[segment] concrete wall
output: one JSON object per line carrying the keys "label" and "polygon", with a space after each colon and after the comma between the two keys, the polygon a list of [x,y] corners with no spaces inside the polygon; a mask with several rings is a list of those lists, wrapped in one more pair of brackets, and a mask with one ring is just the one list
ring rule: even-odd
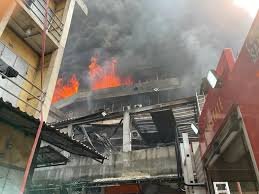
{"label": "concrete wall", "polygon": [[24,169],[26,165],[31,149],[33,143],[34,137],[27,135],[11,126],[4,123],[0,122],[0,194],[19,194],[20,187],[24,173]]}
{"label": "concrete wall", "polygon": [[[35,77],[37,67],[38,69],[39,61],[39,55],[30,47],[19,37],[9,28],[7,27],[4,31],[0,39],[10,50],[25,61],[28,65],[27,64],[26,76],[25,76],[29,81],[33,82],[33,81]],[[26,100],[31,97],[29,94],[22,90],[19,96],[19,97],[25,101],[30,101]],[[21,86],[25,89],[29,91],[31,91],[32,87],[32,85],[27,82],[23,82]],[[18,105],[22,111],[26,111],[26,104],[20,101],[18,101]]]}
{"label": "concrete wall", "polygon": [[12,169],[1,166],[0,167],[0,193],[3,194],[18,194],[20,190],[20,186],[22,181],[22,179],[24,172],[19,170]]}
{"label": "concrete wall", "polygon": [[144,177],[164,175],[169,175],[176,174],[177,169],[176,162],[175,150],[174,146],[170,146],[166,147],[163,147],[140,150],[124,153],[122,152],[112,155],[109,160],[106,161],[102,164],[90,159],[82,157],[75,157],[71,158],[69,163],[65,166],[60,166],[37,169],[34,174],[33,179],[33,184],[42,184],[57,183],[55,184],[68,183],[77,180],[89,181],[93,181],[97,179],[114,178],[124,178],[128,179],[140,177]]}
{"label": "concrete wall", "polygon": [[0,122],[0,165],[7,165],[11,166],[15,168],[24,169],[26,166],[27,160],[29,156],[34,139],[34,137],[26,134],[20,130],[18,130],[13,127],[2,122]]}
{"label": "concrete wall", "polygon": [[39,62],[39,57],[37,53],[30,47],[19,37],[9,28],[7,27],[4,31],[0,39],[3,43],[7,46],[15,53],[19,56],[23,58],[28,64],[35,68],[38,66]]}

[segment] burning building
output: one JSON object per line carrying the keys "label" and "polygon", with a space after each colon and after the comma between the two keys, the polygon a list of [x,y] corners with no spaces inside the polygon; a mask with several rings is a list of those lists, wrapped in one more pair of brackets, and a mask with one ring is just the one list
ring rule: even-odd
{"label": "burning building", "polygon": [[[135,71],[144,71],[142,79],[128,73],[119,71],[121,60],[115,57],[102,58],[97,55],[92,56],[87,71],[88,87],[79,87],[83,82],[76,74],[58,79],[55,93],[54,87],[68,33],[76,1],[86,13],[86,5],[80,0],[18,1],[0,2],[0,38],[3,43],[0,44],[0,73],[2,77],[0,84],[0,116],[0,184],[2,193],[18,193],[21,185],[20,193],[24,193],[25,183],[30,180],[26,192],[32,194],[68,193],[72,194],[77,193],[136,194],[143,193],[147,194],[192,193],[196,194],[241,192],[258,193],[258,124],[257,68],[259,56],[258,47],[258,16],[237,59],[234,58],[231,49],[225,49],[215,70],[210,71],[207,79],[204,83],[200,94],[194,95],[192,84],[176,74],[166,72],[167,68],[157,72],[154,67],[149,69],[141,67]],[[47,118],[53,92],[52,106],[48,119],[49,123],[44,123],[43,115]],[[166,47],[167,52],[162,52],[162,59],[164,53],[171,54],[171,50]],[[184,64],[176,59],[178,65]],[[163,60],[170,65],[171,61]],[[104,44],[109,45],[108,39]],[[133,67],[139,66],[136,62]]]}
{"label": "burning building", "polygon": [[[258,92],[258,33],[259,15],[257,15],[243,47],[236,60],[231,49],[224,49],[216,69],[209,71],[208,77],[203,82],[200,94],[189,98],[173,99],[181,97],[181,91],[185,86],[181,79],[173,78],[152,80],[140,83],[136,82],[119,86],[115,84],[104,89],[102,86],[85,91],[80,91],[72,97],[60,101],[54,104],[51,116],[56,115],[54,119],[63,117],[63,120],[53,122],[52,126],[59,130],[64,130],[78,141],[106,155],[110,160],[90,161],[81,157],[70,155],[70,160],[65,167],[61,166],[57,167],[49,166],[39,169],[35,173],[32,193],[39,191],[46,193],[48,189],[54,192],[105,193],[194,193],[201,194],[205,193],[228,194],[232,192],[243,193],[258,193],[258,109]],[[91,62],[91,67],[94,71],[93,81],[103,80],[97,76],[104,71],[97,65],[97,61],[93,58]],[[112,64],[108,75],[114,75],[115,71]],[[65,115],[64,111],[70,113]]]}
{"label": "burning building", "polygon": [[132,75],[121,76],[118,72],[118,61],[114,58],[105,61],[105,63],[101,65],[99,64],[98,57],[94,56],[91,59],[88,69],[88,74],[89,88],[82,88],[78,90],[79,82],[75,75],[72,75],[64,85],[62,77],[58,80],[52,102],[53,106],[66,113],[68,117],[81,116],[85,114],[96,112],[101,109],[105,109],[111,112],[126,110],[129,107],[133,108],[168,102],[184,96],[189,96],[186,92],[191,93],[186,88],[193,88],[190,83],[185,83],[177,77],[164,76],[162,77],[154,76],[150,76],[148,80],[141,81],[137,82]]}

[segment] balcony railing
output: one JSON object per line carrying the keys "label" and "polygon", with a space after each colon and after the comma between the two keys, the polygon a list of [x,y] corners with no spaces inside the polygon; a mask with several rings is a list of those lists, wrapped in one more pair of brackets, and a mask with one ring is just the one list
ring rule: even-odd
{"label": "balcony railing", "polygon": [[[48,20],[48,32],[58,41],[59,41],[62,34],[63,29],[64,25],[60,19],[55,13],[52,9],[48,8],[48,12],[47,16]],[[42,25],[44,25],[45,19],[45,10],[46,0],[23,0],[23,1],[29,10],[38,18]]]}
{"label": "balcony railing", "polygon": [[[17,106],[17,104],[19,101],[25,104],[29,107],[38,112],[40,112],[40,109],[38,108],[38,104],[44,102],[45,93],[38,87],[29,80],[26,78],[26,74],[29,68],[33,68],[35,70],[33,67],[28,64],[20,57],[11,50],[4,44],[0,41],[0,62],[5,64],[11,67],[18,72],[18,76],[13,78],[8,77],[6,74],[0,71],[0,97],[3,97],[5,101],[9,101],[13,106]],[[20,95],[22,91],[27,94],[26,99],[21,97]],[[28,102],[31,100],[33,99],[37,102],[35,106]],[[35,95],[31,92],[36,90],[38,95]],[[31,88],[30,90],[25,88],[24,85],[27,85],[27,88]]]}

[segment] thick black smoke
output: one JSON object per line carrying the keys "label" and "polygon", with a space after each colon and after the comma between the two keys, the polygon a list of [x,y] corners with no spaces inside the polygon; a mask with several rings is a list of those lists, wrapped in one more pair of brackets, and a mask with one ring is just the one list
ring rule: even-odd
{"label": "thick black smoke", "polygon": [[240,9],[234,6],[232,0],[216,0],[212,1],[206,0],[101,0],[86,0],[90,14],[86,18],[78,7],[74,15],[61,73],[65,77],[75,72],[81,81],[81,87],[87,87],[87,71],[91,56],[98,53],[102,62],[112,57],[116,57],[119,62],[119,71],[121,75],[132,75],[136,81],[144,79],[150,75],[156,75],[171,74],[189,80],[194,79],[198,80],[205,75],[207,70],[216,65],[223,48],[228,47],[233,48],[236,55],[240,48],[249,29],[252,19],[249,15]]}

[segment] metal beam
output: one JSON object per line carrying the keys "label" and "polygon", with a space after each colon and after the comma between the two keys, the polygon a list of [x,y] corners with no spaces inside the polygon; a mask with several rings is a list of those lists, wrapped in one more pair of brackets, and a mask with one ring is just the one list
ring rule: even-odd
{"label": "metal beam", "polygon": [[195,101],[195,97],[188,97],[190,98],[186,98],[179,100],[177,100],[172,102],[159,104],[143,107],[135,109],[131,109],[130,112],[130,114],[135,114],[139,113],[148,112],[152,110],[152,111],[161,109],[165,109],[171,107],[169,108],[179,105],[187,104],[196,102]]}

